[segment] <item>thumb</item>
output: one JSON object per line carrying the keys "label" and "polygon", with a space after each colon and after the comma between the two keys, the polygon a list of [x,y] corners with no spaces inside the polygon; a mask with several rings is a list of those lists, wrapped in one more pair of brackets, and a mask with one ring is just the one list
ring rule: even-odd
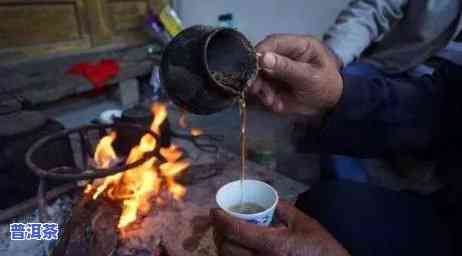
{"label": "thumb", "polygon": [[289,232],[310,232],[314,230],[318,230],[321,226],[318,221],[314,219],[308,215],[304,213],[288,202],[284,201],[280,201],[277,206],[276,214],[280,221],[288,227]]}
{"label": "thumb", "polygon": [[298,209],[288,202],[280,200],[277,206],[276,213],[276,214],[279,220],[280,221],[288,227],[290,231],[291,227],[296,220],[297,215],[298,213]]}
{"label": "thumb", "polygon": [[266,52],[260,59],[259,65],[265,72],[269,76],[277,80],[288,83],[290,85],[294,85],[301,84],[309,78],[308,74],[312,73],[314,71],[312,67],[307,63],[295,61],[289,58],[282,55],[277,54],[273,52]]}
{"label": "thumb", "polygon": [[231,241],[247,248],[259,251],[274,251],[281,247],[283,242],[286,240],[283,238],[288,236],[287,228],[272,228],[264,227],[253,224],[251,224],[235,218],[227,214],[223,211],[219,209],[211,209],[211,216],[216,230],[222,233],[225,237]]}

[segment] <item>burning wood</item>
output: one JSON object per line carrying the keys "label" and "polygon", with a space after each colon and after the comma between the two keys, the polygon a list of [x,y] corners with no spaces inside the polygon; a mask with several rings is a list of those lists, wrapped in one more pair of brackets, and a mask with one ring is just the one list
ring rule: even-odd
{"label": "burning wood", "polygon": [[[103,195],[108,199],[115,202],[120,202],[122,210],[117,226],[120,229],[124,229],[137,220],[139,216],[146,215],[150,210],[156,200],[152,200],[152,198],[160,195],[163,187],[171,194],[174,199],[179,200],[186,194],[186,188],[175,180],[175,177],[181,174],[190,165],[189,161],[181,158],[183,154],[182,150],[177,146],[172,144],[169,148],[160,148],[160,155],[165,158],[166,162],[162,162],[154,156],[139,166],[111,176],[95,181],[85,189],[85,193],[91,194],[94,200]],[[118,158],[112,144],[116,138],[116,133],[112,132],[100,140],[95,151],[94,160],[98,168],[106,168],[110,167],[111,163],[117,161]],[[131,164],[141,159],[148,152],[155,150],[158,144],[155,138],[149,134],[145,134],[141,139],[138,145],[132,148],[126,160],[126,164]],[[167,118],[167,108],[165,104],[159,103],[154,103],[151,109],[154,116],[151,126],[151,130],[156,134],[161,136],[160,127]]]}

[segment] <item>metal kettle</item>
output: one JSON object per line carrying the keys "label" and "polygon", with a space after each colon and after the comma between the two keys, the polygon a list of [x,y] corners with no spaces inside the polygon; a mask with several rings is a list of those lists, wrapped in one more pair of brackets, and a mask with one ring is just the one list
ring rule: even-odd
{"label": "metal kettle", "polygon": [[171,100],[177,105],[191,113],[203,115],[212,114],[223,110],[233,104],[246,88],[249,81],[255,78],[257,74],[257,61],[255,49],[246,37],[235,29],[197,25],[186,29],[173,38],[164,51],[160,68],[160,79]]}

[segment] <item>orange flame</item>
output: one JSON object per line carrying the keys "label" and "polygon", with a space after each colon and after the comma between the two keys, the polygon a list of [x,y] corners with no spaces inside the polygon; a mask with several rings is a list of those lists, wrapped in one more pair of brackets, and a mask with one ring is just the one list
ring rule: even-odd
{"label": "orange flame", "polygon": [[84,194],[88,194],[92,193],[93,190],[93,186],[91,184],[87,184],[84,190]]}
{"label": "orange flame", "polygon": [[157,159],[153,158],[150,159],[138,167],[125,172],[122,183],[130,193],[130,197],[122,202],[122,211],[117,228],[124,228],[137,219],[138,213],[146,214],[150,210],[151,206],[149,199],[154,195],[159,193],[161,181],[158,177],[154,164]]}
{"label": "orange flame", "polygon": [[103,168],[108,168],[111,164],[111,162],[115,160],[117,157],[115,152],[112,146],[112,144],[116,138],[117,137],[115,132],[110,132],[110,134],[106,136],[101,139],[96,147],[94,157],[94,159],[98,167]]}
{"label": "orange flame", "polygon": [[190,162],[186,160],[179,160],[183,153],[176,145],[172,144],[169,148],[162,148],[160,152],[163,157],[168,161],[159,166],[162,177],[163,175],[166,179],[167,188],[168,190],[176,200],[180,199],[184,196],[186,192],[186,188],[176,182],[174,177],[180,174],[190,166]]}
{"label": "orange flame", "polygon": [[[112,144],[116,138],[116,132],[112,132],[106,136],[101,139],[96,147],[94,157],[97,167],[102,168],[106,168],[110,167],[112,162],[116,160],[117,158],[114,148],[113,149]],[[110,176],[103,179],[98,179],[94,182],[99,185],[97,186],[92,198],[96,199],[112,184],[117,182],[121,177],[121,173]]]}
{"label": "orange flame", "polygon": [[202,129],[198,128],[192,128],[191,131],[190,130],[192,136],[199,136],[203,134],[204,132]]}
{"label": "orange flame", "polygon": [[[186,194],[186,188],[175,181],[175,178],[188,168],[190,164],[188,160],[182,160],[183,152],[177,145],[173,144],[167,148],[161,148],[160,153],[167,162],[160,164],[154,156],[139,166],[105,178],[96,180],[85,188],[85,193],[89,194],[93,192],[93,199],[97,198],[104,193],[110,199],[122,202],[122,210],[117,227],[122,231],[126,227],[137,220],[138,216],[147,214],[152,207],[152,203],[157,203],[164,202],[162,198],[156,197],[156,200],[152,200],[153,196],[159,195],[163,183],[174,199],[179,200]],[[116,134],[113,132],[101,139],[97,146],[94,157],[97,166],[101,168],[108,168],[118,158],[112,146],[112,144],[116,138]],[[145,134],[137,145],[131,149],[125,164],[131,164],[142,159],[146,153],[154,150],[157,146],[156,138],[150,134]],[[167,105],[160,103],[154,103],[151,109],[154,115],[154,119],[150,127],[153,132],[160,136],[160,127],[167,118]]]}
{"label": "orange flame", "polygon": [[181,200],[184,196],[185,195],[187,190],[186,189],[184,186],[176,182],[173,177],[167,177],[166,179],[169,192],[172,194],[173,198],[177,200]]}
{"label": "orange flame", "polygon": [[174,162],[181,158],[183,154],[183,153],[180,148],[176,145],[175,144],[171,144],[169,148],[162,148],[160,149],[160,153],[167,161],[168,162]]}
{"label": "orange flame", "polygon": [[[189,125],[188,124],[186,113],[186,111],[184,110],[182,110],[178,122],[179,126],[184,129],[187,129]],[[191,128],[190,130],[190,134],[193,136],[199,136],[205,133],[204,132],[202,129],[198,128]]]}
{"label": "orange flame", "polygon": [[167,117],[167,107],[166,105],[162,103],[157,102],[153,104],[151,108],[151,111],[154,115],[154,119],[151,125],[151,129],[155,134],[160,135],[160,127]]}

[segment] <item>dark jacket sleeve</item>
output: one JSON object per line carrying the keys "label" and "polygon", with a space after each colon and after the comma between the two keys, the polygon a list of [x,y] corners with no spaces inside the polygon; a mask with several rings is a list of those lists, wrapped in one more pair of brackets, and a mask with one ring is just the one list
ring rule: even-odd
{"label": "dark jacket sleeve", "polygon": [[462,67],[448,63],[439,68],[433,77],[424,77],[420,79],[381,79],[369,80],[362,77],[344,76],[344,89],[343,94],[335,110],[327,117],[319,139],[322,151],[361,157],[376,157],[390,152],[427,153],[437,160],[436,173],[447,186],[441,191],[435,194],[435,206],[439,213],[449,224],[454,234],[455,255],[461,255],[462,249],[461,233],[462,227],[462,187],[460,183],[462,179],[461,157],[462,137]]}
{"label": "dark jacket sleeve", "polygon": [[415,153],[428,155],[433,147],[440,129],[440,115],[442,103],[446,88],[437,83],[430,77],[424,77],[420,79],[368,79],[363,77],[344,75],[344,87],[342,96],[336,108],[326,119],[320,135],[320,144],[321,150],[328,153],[341,154],[359,157],[376,157],[391,152]]}

